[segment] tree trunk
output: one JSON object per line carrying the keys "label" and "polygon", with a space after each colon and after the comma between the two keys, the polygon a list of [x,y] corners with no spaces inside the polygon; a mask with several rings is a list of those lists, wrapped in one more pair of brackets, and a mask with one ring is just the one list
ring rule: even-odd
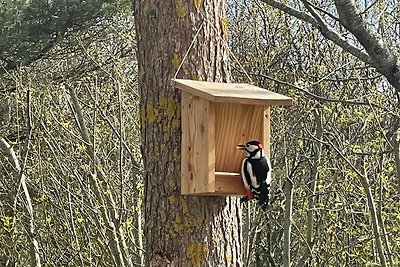
{"label": "tree trunk", "polygon": [[290,177],[285,181],[284,191],[286,199],[285,204],[285,211],[283,227],[284,229],[283,237],[284,235],[283,242],[283,266],[286,267],[290,267],[291,265],[290,247],[291,241],[292,210],[293,204],[293,183]]}
{"label": "tree trunk", "polygon": [[[224,0],[164,1],[149,0],[141,1],[134,1],[138,56],[139,87],[141,95],[141,115],[142,149],[144,168],[145,195],[144,199],[145,221],[144,233],[146,241],[146,266],[241,266],[241,227],[240,223],[241,211],[237,198],[221,197],[181,196],[180,191],[180,151],[181,147],[180,108],[180,93],[173,86],[171,81],[183,58],[191,42],[195,40],[179,73],[178,78],[214,81],[227,81],[229,77],[229,69],[227,63],[227,51],[222,42],[227,38]],[[198,36],[194,38],[200,28]]]}

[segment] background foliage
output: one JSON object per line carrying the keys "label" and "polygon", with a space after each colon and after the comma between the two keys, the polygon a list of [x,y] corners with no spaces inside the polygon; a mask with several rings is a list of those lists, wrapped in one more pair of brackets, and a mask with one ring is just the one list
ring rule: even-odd
{"label": "background foliage", "polygon": [[[123,1],[35,1],[1,1],[0,9],[0,137],[12,146],[21,165],[22,171],[14,170],[3,149],[0,160],[0,266],[30,266],[33,239],[37,241],[42,266],[115,266],[119,259],[129,265],[143,265],[140,200],[141,196],[138,106],[136,79],[135,41],[130,3]],[[244,217],[245,225],[243,251],[246,266],[283,266],[285,251],[290,250],[292,266],[384,266],[379,254],[381,250],[388,266],[400,265],[400,188],[395,154],[398,141],[399,117],[398,94],[376,70],[327,40],[309,25],[258,1],[228,0],[228,13],[231,50],[238,60],[230,60],[235,81],[249,82],[246,71],[255,85],[294,97],[295,105],[289,108],[274,108],[272,112],[272,154],[275,200],[272,211],[261,215],[253,204],[245,208]],[[367,1],[359,7],[366,22],[395,54],[399,56],[399,8],[395,1]],[[293,184],[293,199],[285,199],[293,204],[292,218],[285,217],[285,203],[280,189],[286,185],[289,175]],[[32,218],[27,209],[27,198],[21,187],[21,173],[25,174],[34,213]],[[85,140],[77,106],[73,102],[73,92],[77,95],[90,140]],[[292,223],[289,249],[283,242],[286,220]],[[343,34],[349,43],[357,42],[333,19],[330,25]],[[314,5],[334,13],[331,1],[315,1]],[[299,2],[285,1],[287,5],[301,10],[305,9]],[[33,217],[34,235],[29,232]]]}
{"label": "background foliage", "polygon": [[[142,258],[140,198],[141,194],[138,112],[138,97],[136,87],[135,41],[129,2],[95,1],[2,1],[1,7],[0,70],[0,104],[1,110],[0,133],[16,153],[25,174],[34,211],[34,236],[29,235],[27,200],[21,188],[19,173],[15,174],[6,158],[1,156],[0,203],[0,266],[30,266],[30,247],[34,237],[38,243],[42,266],[116,266],[120,252],[113,249],[113,239],[108,236],[110,226],[115,226],[115,234],[120,230],[127,248],[126,253],[137,263],[141,264]],[[76,93],[82,110],[84,123],[90,134],[90,144],[83,138],[78,112],[71,97],[70,88]],[[95,152],[95,156],[89,157],[90,148]],[[27,117],[31,118],[31,130],[27,123]],[[29,100],[30,112],[26,111]],[[30,147],[24,146],[29,141]],[[97,192],[95,186],[101,187]],[[106,175],[102,178],[101,171]]]}
{"label": "background foliage", "polygon": [[[380,262],[372,224],[376,221],[384,255],[389,266],[398,266],[399,262],[399,232],[400,228],[399,181],[396,175],[396,165],[395,150],[399,118],[398,95],[385,79],[370,66],[350,55],[328,40],[309,25],[258,1],[229,1],[230,13],[231,46],[240,63],[248,73],[254,83],[261,87],[292,96],[296,102],[293,107],[285,109],[274,108],[272,112],[272,160],[276,190],[281,188],[292,171],[298,165],[293,177],[293,198],[292,237],[290,245],[291,258],[293,266],[386,266]],[[247,266],[282,266],[284,221],[283,212],[280,208],[260,217],[252,206],[248,211],[250,231],[248,235]],[[399,31],[396,27],[400,12],[394,2],[388,1],[385,6],[380,1],[360,6],[367,26],[375,29],[386,45],[398,56],[398,37]],[[324,11],[334,12],[334,4],[324,1],[313,1],[312,4]],[[233,72],[238,80],[249,82],[242,68],[233,61]],[[369,189],[376,210],[377,218],[372,218],[366,193]],[[298,2],[281,1],[289,6],[305,12],[305,7]],[[336,20],[330,25],[340,32],[346,34]],[[345,34],[347,42],[355,43],[355,38]],[[252,217],[261,224],[254,226]]]}

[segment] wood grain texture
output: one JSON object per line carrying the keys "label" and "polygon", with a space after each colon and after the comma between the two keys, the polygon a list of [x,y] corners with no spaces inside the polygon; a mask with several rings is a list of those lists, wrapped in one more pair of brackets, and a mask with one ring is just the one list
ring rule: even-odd
{"label": "wood grain texture", "polygon": [[245,194],[245,188],[241,177],[239,173],[231,173],[217,172],[215,175],[215,191],[211,192],[204,193],[200,193],[194,194],[197,196],[244,196]]}
{"label": "wood grain texture", "polygon": [[252,85],[240,83],[222,83],[199,81],[180,79],[174,80],[176,88],[211,101],[221,103],[232,103],[258,105],[282,105],[287,106],[292,105],[293,99],[289,97]]}
{"label": "wood grain texture", "polygon": [[268,156],[266,157],[270,157],[270,149],[271,145],[270,140],[270,131],[271,133],[270,126],[270,118],[271,120],[270,113],[270,106],[266,106],[268,107],[265,107],[264,112],[262,119],[262,129],[261,134],[259,138],[259,141],[263,143],[265,154]]}
{"label": "wood grain texture", "polygon": [[264,131],[264,113],[265,107],[258,105],[245,105],[239,104],[217,103],[216,106],[216,126],[216,171],[227,172],[231,172],[240,173],[241,163],[245,153],[236,149],[237,144],[243,144],[250,140],[261,140],[269,139],[269,137],[263,137]]}
{"label": "wood grain texture", "polygon": [[265,106],[222,103],[214,103],[182,91],[181,103],[182,107],[182,142],[181,175],[181,193],[191,195],[208,195],[212,196],[233,195],[243,195],[245,191],[243,183],[239,175],[244,152],[236,149],[237,144],[243,144],[250,140],[258,140],[263,143],[268,157],[270,152],[270,108]]}
{"label": "wood grain texture", "polygon": [[182,147],[181,170],[181,194],[195,194],[211,192],[215,192],[215,180],[214,176],[215,168],[215,141],[215,130],[214,126],[215,120],[215,112],[213,107],[209,101],[183,92],[181,100],[182,110]]}
{"label": "wood grain texture", "polygon": [[223,173],[217,173],[215,176],[215,194],[218,195],[222,195],[241,196],[245,195],[245,189],[242,178],[241,177],[239,173],[236,173],[232,175],[231,173],[225,173],[221,172]]}

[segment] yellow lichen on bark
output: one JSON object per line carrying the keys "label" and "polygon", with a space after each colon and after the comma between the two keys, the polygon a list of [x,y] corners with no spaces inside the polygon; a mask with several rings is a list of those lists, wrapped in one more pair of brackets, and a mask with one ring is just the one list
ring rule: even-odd
{"label": "yellow lichen on bark", "polygon": [[138,76],[139,77],[143,77],[145,74],[145,69],[143,65],[142,65],[137,69],[139,69]]}
{"label": "yellow lichen on bark", "polygon": [[231,254],[227,254],[226,253],[225,258],[227,262],[227,263],[231,263],[232,261],[232,255]]}
{"label": "yellow lichen on bark", "polygon": [[181,205],[183,214],[185,215],[189,213],[189,207],[186,200],[182,199],[181,200]]}
{"label": "yellow lichen on bark", "polygon": [[200,5],[201,7],[202,0],[194,0],[194,4],[196,8],[197,11],[201,10],[200,9]]}
{"label": "yellow lichen on bark", "polygon": [[186,12],[187,12],[185,7],[180,0],[177,0],[176,3],[176,10],[179,18],[182,18],[186,16]]}
{"label": "yellow lichen on bark", "polygon": [[196,228],[201,228],[204,223],[204,219],[200,217],[197,217],[193,222],[193,226]]}
{"label": "yellow lichen on bark", "polygon": [[165,143],[161,143],[163,144],[160,144],[160,151],[163,152],[166,146]]}
{"label": "yellow lichen on bark", "polygon": [[154,108],[154,106],[150,104],[147,104],[146,111],[146,115],[147,121],[151,123],[152,122],[156,121],[158,116],[158,109]]}
{"label": "yellow lichen on bark", "polygon": [[182,219],[177,213],[175,216],[174,227],[174,229],[176,233],[181,233],[183,231],[184,227],[183,222],[182,224]]}
{"label": "yellow lichen on bark", "polygon": [[160,108],[164,109],[164,111],[168,119],[171,119],[176,115],[180,116],[180,104],[171,97],[166,97],[160,96],[159,99]]}
{"label": "yellow lichen on bark", "polygon": [[193,267],[199,267],[201,266],[201,262],[208,254],[208,250],[207,246],[202,243],[191,243],[193,244],[189,244],[186,251],[186,255],[192,264]]}
{"label": "yellow lichen on bark", "polygon": [[181,61],[179,55],[176,53],[175,52],[172,56],[172,58],[171,63],[174,69],[178,69],[179,66]]}
{"label": "yellow lichen on bark", "polygon": [[223,242],[223,237],[221,233],[217,233],[213,235],[212,240],[217,244],[219,244],[222,240]]}
{"label": "yellow lichen on bark", "polygon": [[167,240],[167,241],[171,239],[171,237],[167,232],[164,236],[165,240]]}
{"label": "yellow lichen on bark", "polygon": [[168,136],[167,133],[172,132],[170,130],[179,128],[180,124],[181,108],[180,104],[171,97],[166,98],[160,96],[159,101],[158,108],[155,108],[154,105],[148,103],[146,106],[141,108],[140,113],[141,125],[144,126],[148,123],[159,122],[163,121],[163,129],[165,134],[164,137],[169,138],[169,134]]}
{"label": "yellow lichen on bark", "polygon": [[160,209],[159,212],[159,216],[161,220],[161,221],[165,222],[167,220],[167,216],[165,211]]}
{"label": "yellow lichen on bark", "polygon": [[143,107],[141,107],[140,112],[141,126],[144,127],[145,125],[146,117],[145,108]]}
{"label": "yellow lichen on bark", "polygon": [[168,203],[171,205],[178,203],[177,202],[177,200],[175,196],[173,195],[170,196],[166,199],[168,199]]}
{"label": "yellow lichen on bark", "polygon": [[220,20],[221,28],[223,33],[226,34],[227,34],[228,30],[228,18],[226,17],[222,17]]}
{"label": "yellow lichen on bark", "polygon": [[172,179],[169,179],[168,182],[168,186],[172,188],[174,188],[176,186],[176,182]]}
{"label": "yellow lichen on bark", "polygon": [[191,79],[194,80],[198,81],[202,81],[203,80],[201,74],[197,73],[197,74],[192,75]]}
{"label": "yellow lichen on bark", "polygon": [[164,132],[167,133],[172,131],[169,130],[178,129],[180,125],[181,110],[181,106],[180,103],[179,103],[171,97],[165,97],[161,96],[160,95],[159,100],[160,112],[162,109],[162,111],[167,119],[165,122]]}

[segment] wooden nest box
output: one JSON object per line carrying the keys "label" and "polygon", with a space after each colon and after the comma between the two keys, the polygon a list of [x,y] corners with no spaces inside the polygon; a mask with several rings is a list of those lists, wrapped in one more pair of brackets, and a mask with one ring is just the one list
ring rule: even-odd
{"label": "wooden nest box", "polygon": [[208,195],[212,196],[245,195],[245,190],[240,174],[241,163],[244,156],[244,152],[237,150],[237,144],[243,144],[251,140],[258,140],[263,143],[267,155],[269,155],[270,143],[270,105],[283,105],[287,106],[292,104],[292,98],[279,94],[248,84],[206,82],[189,80],[175,79],[175,87],[182,91],[181,104],[182,132],[181,163],[181,193],[185,195]]}

